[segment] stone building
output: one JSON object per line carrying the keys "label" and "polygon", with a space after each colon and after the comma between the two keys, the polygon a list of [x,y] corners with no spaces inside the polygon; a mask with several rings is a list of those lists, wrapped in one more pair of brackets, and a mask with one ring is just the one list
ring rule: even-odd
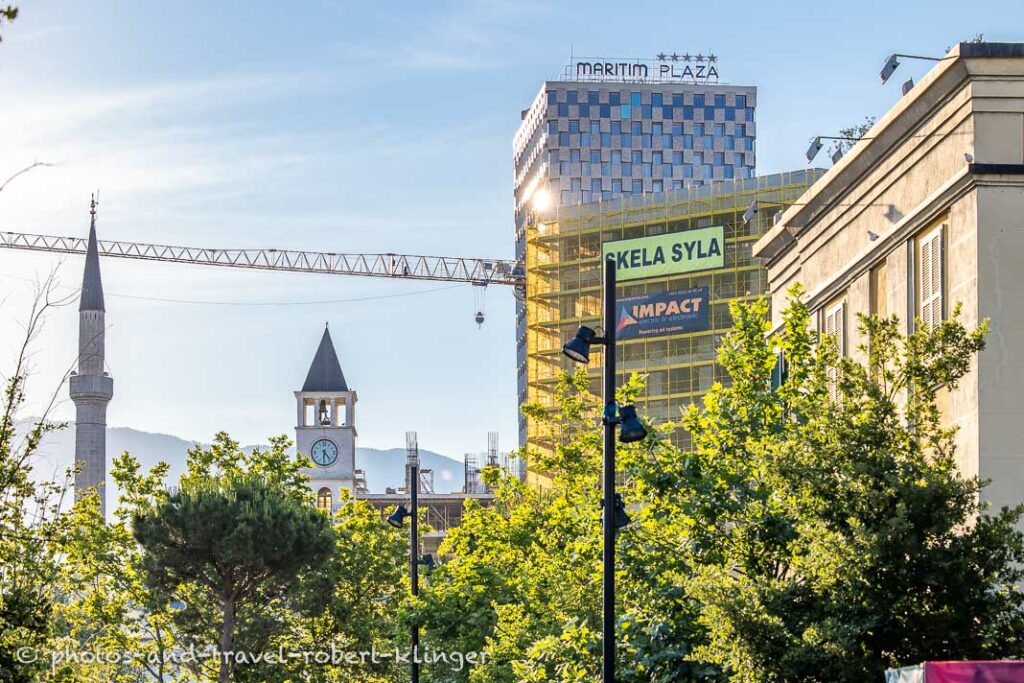
{"label": "stone building", "polygon": [[960,303],[963,322],[972,327],[987,317],[992,322],[987,347],[957,388],[940,392],[940,406],[946,422],[957,427],[957,459],[962,474],[992,480],[982,495],[996,507],[1020,503],[1024,497],[1024,353],[1024,305],[1017,299],[1024,291],[1024,43],[960,43],[882,117],[857,145],[806,192],[753,248],[767,266],[774,327],[778,328],[790,285],[802,283],[819,332],[833,336],[843,354],[853,354],[865,340],[857,329],[856,313],[897,314],[905,332],[946,319]]}

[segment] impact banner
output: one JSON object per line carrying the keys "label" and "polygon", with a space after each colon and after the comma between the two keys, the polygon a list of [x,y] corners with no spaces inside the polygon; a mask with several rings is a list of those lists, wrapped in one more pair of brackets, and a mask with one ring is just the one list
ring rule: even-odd
{"label": "impact banner", "polygon": [[603,243],[603,258],[615,257],[618,282],[665,276],[723,267],[725,242],[723,226],[712,227],[625,240],[612,241]]}
{"label": "impact banner", "polygon": [[615,335],[617,341],[661,335],[701,331],[709,329],[709,292],[707,286],[690,289],[655,293],[641,296],[630,297],[619,300]]}

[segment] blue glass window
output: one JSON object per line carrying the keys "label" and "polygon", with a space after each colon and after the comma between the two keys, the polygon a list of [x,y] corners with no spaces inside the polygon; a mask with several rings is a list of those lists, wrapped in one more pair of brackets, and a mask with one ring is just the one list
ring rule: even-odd
{"label": "blue glass window", "polygon": [[673,174],[673,170],[671,164],[664,164],[662,167],[662,176],[666,178],[670,178]]}
{"label": "blue glass window", "polygon": [[672,164],[677,165],[682,165],[683,161],[683,155],[682,151],[672,152]]}
{"label": "blue glass window", "polygon": [[736,95],[735,102],[735,106],[741,109],[746,108],[746,99],[745,95]]}
{"label": "blue glass window", "polygon": [[735,143],[736,137],[726,137],[724,141],[724,149],[729,150],[735,150]]}
{"label": "blue glass window", "polygon": [[620,92],[614,91],[609,93],[609,103],[613,106],[617,106],[621,104],[620,97]]}
{"label": "blue glass window", "polygon": [[683,178],[693,178],[693,165],[685,165],[683,168]]}
{"label": "blue glass window", "polygon": [[736,109],[732,108],[726,108],[724,111],[724,119],[727,121],[735,121],[736,117]]}
{"label": "blue glass window", "polygon": [[709,135],[705,135],[702,139],[703,139],[703,143],[704,149],[709,149],[709,150],[713,148],[713,137]]}
{"label": "blue glass window", "polygon": [[652,165],[649,163],[645,163],[641,165],[642,177],[651,177],[652,173]]}
{"label": "blue glass window", "polygon": [[662,106],[663,102],[663,97],[662,93],[651,93],[651,104],[654,106]]}
{"label": "blue glass window", "polygon": [[620,105],[620,118],[631,118],[631,105],[627,104],[622,104],[624,105]]}
{"label": "blue glass window", "polygon": [[602,182],[600,178],[596,178],[591,180],[591,191],[599,194],[602,190]]}
{"label": "blue glass window", "polygon": [[632,163],[638,164],[642,163],[642,152],[638,150],[632,151],[631,159]]}
{"label": "blue glass window", "polygon": [[613,179],[611,184],[612,186],[612,193],[621,194],[622,190],[622,179]]}
{"label": "blue glass window", "polygon": [[612,121],[610,126],[612,134],[617,135],[621,134],[622,130],[621,129],[621,121]]}
{"label": "blue glass window", "polygon": [[745,130],[745,125],[741,124],[737,124],[735,127],[735,135],[738,137],[742,137],[746,134]]}
{"label": "blue glass window", "polygon": [[602,191],[601,196],[602,200],[606,201],[612,199],[613,197],[611,192],[607,191]]}
{"label": "blue glass window", "polygon": [[693,149],[693,135],[683,135],[683,149]]}
{"label": "blue glass window", "polygon": [[567,104],[578,104],[578,92],[574,90],[567,91]]}
{"label": "blue glass window", "polygon": [[581,146],[586,147],[590,146],[590,133],[581,133],[580,136]]}
{"label": "blue glass window", "polygon": [[581,163],[581,175],[590,175],[591,173],[590,166],[590,162],[585,161]]}
{"label": "blue glass window", "polygon": [[714,120],[715,112],[714,107],[704,107],[704,121],[710,121]]}
{"label": "blue glass window", "polygon": [[599,104],[599,113],[600,117],[605,118],[611,118],[611,106],[608,104]]}
{"label": "blue glass window", "polygon": [[660,151],[652,152],[652,163],[659,165],[663,163],[663,153]]}
{"label": "blue glass window", "polygon": [[606,147],[611,145],[611,133],[601,133],[600,136],[601,141],[601,145]]}
{"label": "blue glass window", "polygon": [[621,174],[624,176],[630,176],[632,173],[632,164],[628,162],[621,163]]}
{"label": "blue glass window", "polygon": [[600,150],[594,149],[596,150],[591,150],[590,155],[590,163],[601,163],[601,154]]}
{"label": "blue glass window", "polygon": [[704,107],[704,94],[694,94],[694,106],[699,108]]}
{"label": "blue glass window", "polygon": [[616,164],[620,164],[622,160],[622,155],[621,150],[611,150],[611,163]]}
{"label": "blue glass window", "polygon": [[583,203],[587,203],[591,201],[591,192],[587,190],[586,190],[581,193],[581,200]]}
{"label": "blue glass window", "polygon": [[599,103],[599,93],[596,91],[588,91],[587,96],[589,104],[595,104],[595,105]]}
{"label": "blue glass window", "polygon": [[651,105],[642,105],[641,112],[642,118],[649,119],[651,118],[653,114]]}
{"label": "blue glass window", "polygon": [[726,99],[724,94],[715,94],[714,99],[714,103],[715,107],[725,107]]}
{"label": "blue glass window", "polygon": [[569,114],[569,109],[568,104],[564,103],[560,103],[557,105],[558,111],[558,116],[563,117],[567,117]]}
{"label": "blue glass window", "polygon": [[672,135],[679,136],[683,135],[683,123],[676,123],[672,125]]}
{"label": "blue glass window", "polygon": [[641,106],[641,93],[637,92],[631,92],[630,97],[630,101],[631,105],[636,106]]}
{"label": "blue glass window", "polygon": [[558,132],[557,129],[558,123],[555,119],[547,122],[547,129],[549,134],[554,134]]}
{"label": "blue glass window", "polygon": [[642,148],[646,149],[650,149],[652,146],[652,136],[649,134],[644,134],[641,139],[642,139]]}
{"label": "blue glass window", "polygon": [[662,147],[666,149],[670,149],[673,143],[671,135],[666,134],[661,137]]}
{"label": "blue glass window", "polygon": [[672,106],[683,106],[683,98],[682,94],[673,94],[672,99]]}
{"label": "blue glass window", "polygon": [[600,134],[600,123],[597,121],[590,121],[590,134]]}
{"label": "blue glass window", "polygon": [[694,106],[683,106],[683,118],[687,120],[692,120],[694,117]]}
{"label": "blue glass window", "polygon": [[663,192],[663,180],[654,180],[652,183],[653,192]]}
{"label": "blue glass window", "polygon": [[753,151],[754,149],[754,139],[752,138],[745,138],[745,149],[748,151]]}
{"label": "blue glass window", "polygon": [[663,129],[663,124],[659,122],[654,122],[651,126],[651,131],[653,135],[658,136],[662,135]]}
{"label": "blue glass window", "polygon": [[662,107],[662,117],[668,120],[672,119],[673,115],[673,107],[667,105]]}
{"label": "blue glass window", "polygon": [[643,194],[643,184],[642,180],[632,180],[632,194]]}
{"label": "blue glass window", "polygon": [[702,174],[704,178],[709,179],[713,178],[713,167],[710,165],[704,165],[702,168]]}
{"label": "blue glass window", "polygon": [[571,178],[571,190],[574,192],[580,192],[582,185],[581,178]]}
{"label": "blue glass window", "polygon": [[611,175],[611,164],[608,162],[601,162],[601,174],[607,176]]}
{"label": "blue glass window", "polygon": [[559,174],[566,177],[570,172],[570,163],[566,161],[562,161],[559,165]]}
{"label": "blue glass window", "polygon": [[558,162],[560,157],[559,154],[560,150],[556,149],[551,149],[548,153],[548,159],[549,163],[554,164]]}
{"label": "blue glass window", "polygon": [[578,120],[569,120],[569,133],[579,133],[580,129],[579,122]]}
{"label": "blue glass window", "polygon": [[571,149],[570,152],[570,161],[574,163],[580,163],[581,154],[579,149]]}
{"label": "blue glass window", "polygon": [[558,135],[559,145],[564,147],[569,145],[569,134],[566,132],[560,132]]}
{"label": "blue glass window", "polygon": [[590,117],[590,105],[584,103],[579,105],[578,104],[579,111],[579,115],[583,117]]}
{"label": "blue glass window", "polygon": [[753,122],[754,120],[754,109],[752,108],[746,108],[746,113],[745,120],[749,122]]}
{"label": "blue glass window", "polygon": [[547,104],[557,104],[557,91],[547,91]]}
{"label": "blue glass window", "polygon": [[642,122],[632,122],[631,127],[631,133],[634,135],[640,135],[642,132]]}
{"label": "blue glass window", "polygon": [[624,133],[621,137],[621,143],[623,148],[628,148],[632,146],[632,137],[629,133]]}
{"label": "blue glass window", "polygon": [[713,164],[721,166],[724,165],[724,153],[716,152],[713,156]]}
{"label": "blue glass window", "polygon": [[699,153],[694,153],[693,158],[693,165],[698,166],[703,165],[703,159],[704,157],[703,153],[697,152]]}
{"label": "blue glass window", "polygon": [[725,128],[724,124],[715,124],[714,126],[713,133],[714,137],[721,138],[719,137],[724,137],[725,133]]}
{"label": "blue glass window", "polygon": [[734,166],[725,166],[723,170],[724,172],[724,177],[727,179],[734,179]]}

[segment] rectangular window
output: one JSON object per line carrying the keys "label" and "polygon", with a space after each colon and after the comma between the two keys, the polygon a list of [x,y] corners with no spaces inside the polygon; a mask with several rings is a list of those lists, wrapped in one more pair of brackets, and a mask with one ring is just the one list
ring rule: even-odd
{"label": "rectangular window", "polygon": [[581,163],[581,175],[590,175],[591,172],[590,167],[590,163],[585,161]]}
{"label": "rectangular window", "polygon": [[607,147],[611,145],[611,134],[606,132],[600,134],[601,145]]}
{"label": "rectangular window", "polygon": [[569,162],[565,161],[559,163],[559,174],[566,177],[570,172],[570,166]]}
{"label": "rectangular window", "polygon": [[663,192],[663,180],[654,180],[652,184],[652,188],[653,192]]}
{"label": "rectangular window", "polygon": [[611,164],[608,162],[601,162],[601,173],[606,176],[611,176]]}
{"label": "rectangular window", "polygon": [[694,117],[694,107],[688,105],[683,107],[683,118],[687,120],[692,120]]}
{"label": "rectangular window", "polygon": [[641,136],[642,148],[646,149],[650,149],[652,146],[652,136],[649,134],[645,134]]}
{"label": "rectangular window", "polygon": [[883,318],[888,317],[887,290],[887,275],[886,262],[883,261],[871,269],[870,274],[869,308],[871,314]]}
{"label": "rectangular window", "polygon": [[735,175],[734,168],[733,166],[724,166],[724,177],[727,179],[734,179]]}
{"label": "rectangular window", "polygon": [[615,91],[609,93],[609,105],[617,106],[621,104],[620,93]]}
{"label": "rectangular window", "polygon": [[622,159],[622,155],[621,150],[611,150],[611,163],[616,164],[621,164]]}
{"label": "rectangular window", "polygon": [[599,135],[601,131],[600,130],[600,121],[591,121],[590,126],[590,133],[595,135]]}
{"label": "rectangular window", "polygon": [[632,163],[637,164],[642,163],[642,159],[643,155],[641,151],[637,150],[632,151],[631,159]]}
{"label": "rectangular window", "polygon": [[581,146],[585,147],[589,147],[591,138],[589,133],[580,133],[580,142]]}
{"label": "rectangular window", "polygon": [[943,319],[944,262],[943,251],[943,226],[940,225],[926,232],[917,239],[917,289],[918,309],[917,314],[925,327],[936,327]]}
{"label": "rectangular window", "polygon": [[631,118],[631,105],[627,104],[621,104],[620,107],[620,118],[626,119]]}
{"label": "rectangular window", "polygon": [[632,106],[641,106],[641,93],[637,92],[631,92],[630,97],[630,102]]}
{"label": "rectangular window", "polygon": [[548,120],[547,130],[549,134],[556,134],[558,131],[558,124],[557,120]]}
{"label": "rectangular window", "polygon": [[717,107],[725,107],[725,99],[726,99],[724,94],[714,94],[714,105]]}
{"label": "rectangular window", "polygon": [[693,135],[683,135],[683,149],[693,149]]}
{"label": "rectangular window", "polygon": [[591,201],[591,192],[586,190],[581,193],[581,200],[583,203],[587,203]]}
{"label": "rectangular window", "polygon": [[568,104],[564,103],[560,103],[557,105],[558,117],[569,117],[569,108]]}
{"label": "rectangular window", "polygon": [[621,194],[622,190],[622,179],[612,179],[612,193]]}
{"label": "rectangular window", "polygon": [[610,125],[610,130],[611,134],[616,135],[620,135],[622,131],[621,121],[612,121]]}
{"label": "rectangular window", "polygon": [[703,108],[705,99],[703,94],[694,94],[694,107]]}
{"label": "rectangular window", "polygon": [[641,169],[642,167],[642,175],[645,177],[651,177],[652,173],[652,167],[650,163],[643,163]]}
{"label": "rectangular window", "polygon": [[611,106],[608,104],[599,104],[599,116],[602,118],[611,118]]}
{"label": "rectangular window", "polygon": [[567,100],[568,104],[578,104],[578,91],[572,90],[567,92]]}
{"label": "rectangular window", "polygon": [[683,106],[683,95],[677,93],[672,95],[672,106]]}
{"label": "rectangular window", "polygon": [[[846,303],[844,299],[825,310],[824,328],[825,336],[833,340],[840,359],[846,355]],[[827,374],[830,397],[835,401],[839,399],[838,378],[838,368],[829,368]]]}
{"label": "rectangular window", "polygon": [[547,94],[547,104],[557,104],[557,91],[547,91],[546,96]]}
{"label": "rectangular window", "polygon": [[596,149],[595,150],[591,150],[590,155],[590,162],[592,163],[599,164],[601,161],[601,151]]}
{"label": "rectangular window", "polygon": [[642,180],[632,180],[632,194],[643,194],[643,185]]}
{"label": "rectangular window", "polygon": [[663,97],[662,93],[651,93],[651,104],[654,106],[662,106],[663,102]]}
{"label": "rectangular window", "polygon": [[579,104],[578,107],[578,112],[580,116],[585,117],[590,117],[590,105],[586,104]]}
{"label": "rectangular window", "polygon": [[621,174],[624,176],[630,176],[632,173],[632,164],[628,162],[624,162],[621,166]]}
{"label": "rectangular window", "polygon": [[737,95],[736,97],[735,106],[741,109],[746,108],[746,97],[743,95]]}
{"label": "rectangular window", "polygon": [[582,184],[581,178],[571,178],[571,190],[574,192],[578,192],[581,190]]}
{"label": "rectangular window", "polygon": [[642,122],[631,122],[631,135],[642,135]]}
{"label": "rectangular window", "polygon": [[574,163],[580,162],[580,149],[571,149],[570,152],[570,161]]}
{"label": "rectangular window", "polygon": [[599,95],[598,91],[588,91],[587,96],[588,94],[588,103],[594,105],[599,104]]}
{"label": "rectangular window", "polygon": [[677,165],[681,165],[683,162],[683,153],[678,151],[672,153],[672,164]]}
{"label": "rectangular window", "polygon": [[657,136],[661,136],[663,132],[663,124],[659,122],[656,122],[651,124],[651,131],[652,135]]}
{"label": "rectangular window", "polygon": [[625,133],[621,135],[621,141],[622,147],[627,148],[632,147],[632,137],[629,133]]}
{"label": "rectangular window", "polygon": [[580,132],[579,120],[569,120],[569,132],[574,134]]}
{"label": "rectangular window", "polygon": [[602,190],[602,182],[600,178],[596,178],[591,180],[591,191],[595,193],[600,193]]}
{"label": "rectangular window", "polygon": [[663,152],[659,151],[652,152],[652,163],[659,165],[663,163]]}
{"label": "rectangular window", "polygon": [[652,118],[652,109],[651,105],[642,105],[641,110],[642,118],[648,119]]}
{"label": "rectangular window", "polygon": [[662,167],[662,176],[666,178],[672,177],[673,173],[673,169],[672,165],[668,164],[664,164]]}

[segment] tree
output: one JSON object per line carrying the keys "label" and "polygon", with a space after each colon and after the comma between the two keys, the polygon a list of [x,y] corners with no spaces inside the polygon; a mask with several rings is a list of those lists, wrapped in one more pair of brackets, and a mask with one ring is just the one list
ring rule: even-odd
{"label": "tree", "polygon": [[[1024,596],[1019,589],[1024,549],[1021,533],[1014,528],[1024,508],[1005,509],[988,516],[978,498],[984,483],[958,475],[954,458],[954,430],[944,427],[935,401],[938,392],[957,385],[984,344],[985,324],[969,332],[955,314],[932,330],[918,322],[915,332],[901,337],[896,319],[860,318],[860,327],[869,342],[857,350],[864,361],[838,356],[834,343],[819,344],[810,329],[810,313],[796,289],[785,315],[785,335],[767,340],[767,303],[731,307],[737,327],[720,349],[720,360],[732,378],[731,387],[716,385],[705,397],[703,411],[693,407],[683,420],[696,445],[690,460],[663,483],[680,492],[678,504],[666,506],[656,487],[647,502],[689,518],[687,538],[693,574],[685,589],[701,607],[700,619],[709,640],[694,655],[718,665],[735,681],[880,681],[885,667],[936,659],[989,658],[1024,655]],[[770,380],[777,347],[786,355],[788,378],[773,392]]]}
{"label": "tree", "polygon": [[854,147],[857,141],[865,137],[876,122],[876,117],[872,116],[865,116],[863,122],[849,127],[840,129],[838,133],[839,137],[849,139],[834,140],[830,151],[833,155],[837,152],[844,154]]}
{"label": "tree", "polygon": [[[17,18],[18,12],[18,8],[15,6],[8,5],[6,6],[0,6],[0,26],[1,28],[4,22],[11,23]],[[0,41],[2,41],[2,36],[0,36]]]}
{"label": "tree", "polygon": [[168,596],[177,596],[184,587],[196,586],[197,593],[215,605],[219,614],[219,682],[224,683],[232,677],[237,610],[256,597],[284,601],[296,590],[301,576],[329,559],[335,544],[329,518],[285,489],[253,473],[228,473],[213,479],[184,479],[181,488],[147,510],[136,512],[132,520],[135,537],[144,550],[144,571],[148,585]]}

